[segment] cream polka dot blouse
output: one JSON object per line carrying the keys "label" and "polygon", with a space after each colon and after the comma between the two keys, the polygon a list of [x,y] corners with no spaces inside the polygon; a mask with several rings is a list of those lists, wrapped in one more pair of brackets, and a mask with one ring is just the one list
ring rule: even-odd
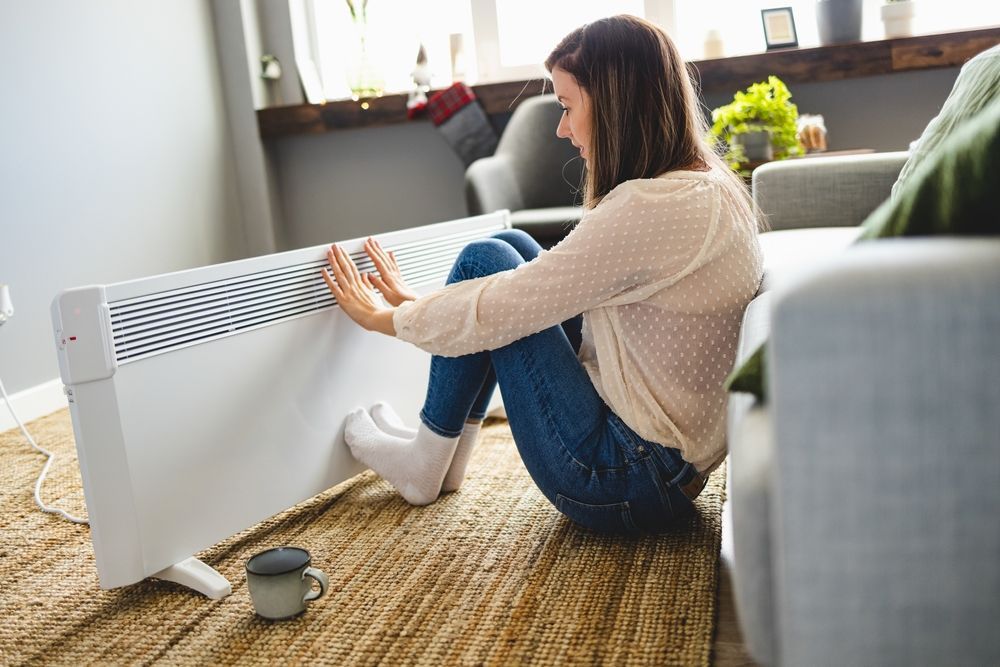
{"label": "cream polka dot blouse", "polygon": [[398,337],[436,355],[457,356],[497,348],[583,313],[583,342],[578,356],[600,396],[620,418],[644,439],[679,449],[685,459],[706,473],[725,457],[725,377],[732,368],[742,314],[759,287],[763,269],[754,220],[740,213],[721,182],[723,176],[716,168],[707,172],[675,171],[656,178],[627,181],[614,189],[556,246],[513,270],[453,284],[396,308],[393,319]]}

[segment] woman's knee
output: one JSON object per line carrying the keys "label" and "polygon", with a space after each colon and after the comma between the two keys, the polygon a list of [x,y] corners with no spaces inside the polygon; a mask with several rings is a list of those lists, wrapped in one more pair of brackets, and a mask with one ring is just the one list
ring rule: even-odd
{"label": "woman's knee", "polygon": [[524,263],[524,259],[513,246],[504,240],[493,238],[487,238],[470,242],[460,252],[455,261],[450,282],[484,276],[512,269]]}
{"label": "woman's knee", "polygon": [[530,261],[536,257],[542,249],[538,242],[525,231],[518,229],[509,229],[494,234],[492,238],[499,239],[511,245],[526,262]]}

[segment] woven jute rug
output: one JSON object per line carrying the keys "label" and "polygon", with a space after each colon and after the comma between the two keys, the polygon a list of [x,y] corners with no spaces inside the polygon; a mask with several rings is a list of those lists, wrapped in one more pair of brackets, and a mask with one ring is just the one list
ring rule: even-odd
{"label": "woven jute rug", "polygon": [[[521,464],[505,420],[487,422],[462,489],[424,508],[410,507],[379,477],[367,472],[199,554],[232,582],[233,594],[215,602],[172,583],[152,580],[106,592],[99,588],[88,528],[39,512],[33,504],[32,488],[44,458],[30,449],[17,429],[0,434],[0,664],[161,664],[498,665],[708,665],[712,640],[724,480],[719,471],[697,501],[698,513],[669,535],[637,538],[606,537],[578,528],[556,512],[534,486]],[[331,591],[295,620],[271,623],[255,617],[246,584],[244,560],[262,549],[280,545],[299,545],[311,551],[314,565],[330,576]],[[77,514],[86,512],[67,410],[33,422],[28,428],[39,443],[59,456],[43,489],[44,500]]]}

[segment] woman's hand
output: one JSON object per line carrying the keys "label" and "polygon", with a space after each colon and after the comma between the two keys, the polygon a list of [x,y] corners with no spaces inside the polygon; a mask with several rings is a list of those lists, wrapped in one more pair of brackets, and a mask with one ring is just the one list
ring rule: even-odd
{"label": "woman's hand", "polygon": [[369,285],[373,285],[380,291],[387,302],[395,307],[406,301],[415,300],[419,297],[413,290],[406,285],[392,251],[386,252],[372,236],[365,241],[365,251],[372,260],[379,275],[369,273],[363,274]]}
{"label": "woman's hand", "polygon": [[375,292],[371,282],[361,275],[348,254],[337,245],[332,245],[327,252],[327,257],[333,271],[333,277],[324,266],[322,273],[324,280],[335,297],[340,308],[353,320],[367,330],[378,331],[387,335],[395,336],[395,330],[392,320],[393,310],[384,308]]}

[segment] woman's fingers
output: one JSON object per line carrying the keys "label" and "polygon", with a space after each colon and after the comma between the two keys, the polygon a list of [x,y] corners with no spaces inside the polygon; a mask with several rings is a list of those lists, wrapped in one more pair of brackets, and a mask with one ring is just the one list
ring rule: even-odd
{"label": "woman's fingers", "polygon": [[379,273],[384,275],[391,272],[391,266],[389,262],[389,258],[375,240],[370,238],[366,243],[366,252],[372,260]]}
{"label": "woman's fingers", "polygon": [[339,272],[336,276],[339,282],[342,274],[345,279],[355,279],[360,280],[360,278],[355,276],[354,271],[352,271],[353,261],[352,263],[349,257],[344,250],[335,244],[334,249],[335,257],[337,261],[337,268]]}
{"label": "woman's fingers", "polygon": [[[379,268],[376,261],[376,268],[380,269],[379,273],[371,272],[361,273],[345,250],[337,245],[333,245],[326,253],[331,266],[332,273],[324,269],[323,274],[325,280],[340,304],[348,306],[354,304],[378,305],[379,301],[375,291],[381,292],[383,298],[392,305],[399,305],[402,301],[415,298],[402,282],[400,277],[387,270]],[[371,255],[376,252],[374,245],[366,243],[366,251]]]}
{"label": "woman's fingers", "polygon": [[361,282],[361,275],[355,264],[348,253],[341,248],[340,251],[348,271],[354,278],[357,282]]}
{"label": "woman's fingers", "polygon": [[370,237],[366,242],[378,256],[382,258],[383,260],[386,259],[386,254],[378,241],[374,237]]}
{"label": "woman's fingers", "polygon": [[371,241],[373,248],[379,259],[382,266],[379,272],[399,275],[400,273],[398,265],[394,251],[385,251],[378,242],[373,237]]}
{"label": "woman's fingers", "polygon": [[328,257],[332,270],[333,276],[341,290],[347,288],[350,284],[344,271],[339,254],[339,250],[335,245],[328,253]]}
{"label": "woman's fingers", "polygon": [[333,245],[327,254],[329,263],[330,263],[333,275],[331,280],[328,272],[324,270],[325,278],[337,298],[338,302],[342,302],[347,298],[349,298],[348,291],[352,289],[354,285],[353,277],[345,269],[345,265],[342,256],[343,252],[338,246]]}
{"label": "woman's fingers", "polygon": [[324,280],[330,290],[339,302],[342,296],[342,291],[339,286],[326,268],[324,267],[321,272]]}

